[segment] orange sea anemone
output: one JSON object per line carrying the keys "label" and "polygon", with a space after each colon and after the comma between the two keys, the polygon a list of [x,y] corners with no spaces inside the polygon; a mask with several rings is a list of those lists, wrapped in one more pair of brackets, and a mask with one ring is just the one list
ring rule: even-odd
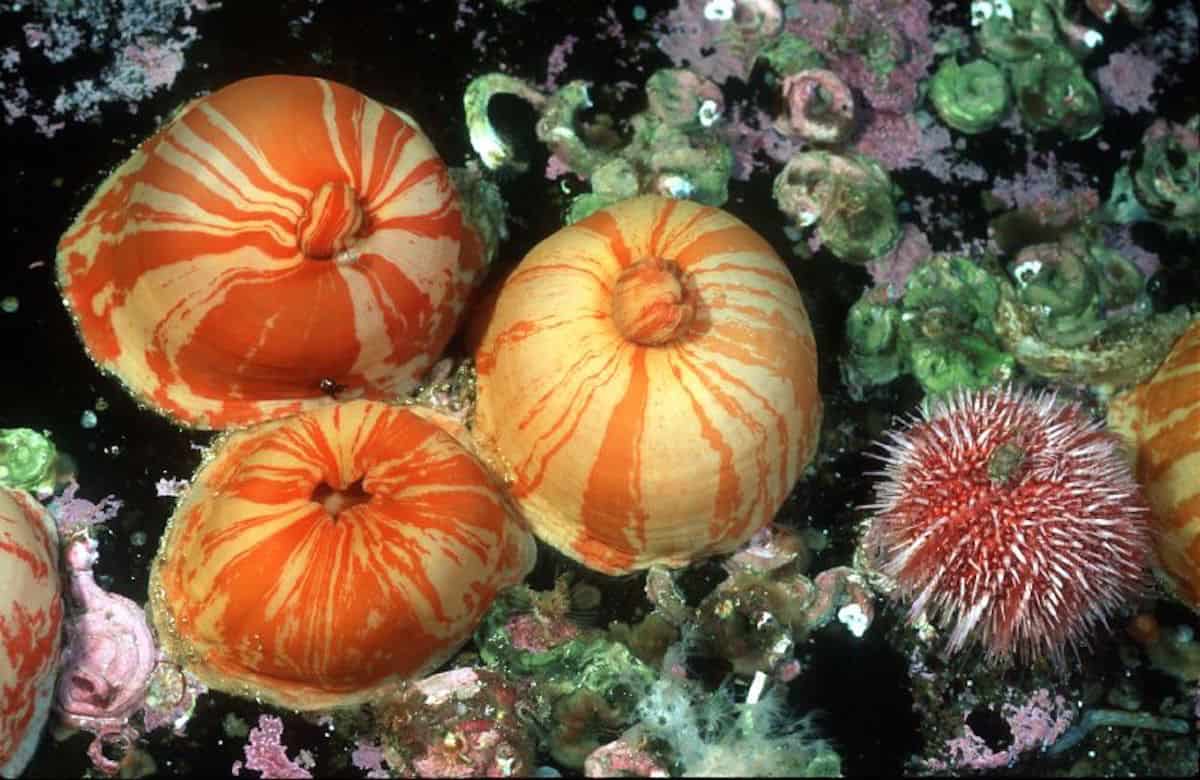
{"label": "orange sea anemone", "polygon": [[587,566],[606,573],[622,573],[656,564],[675,566],[736,548],[773,517],[815,451],[821,414],[814,340],[803,301],[789,271],[763,238],[727,212],[686,201],[647,196],[624,201],[563,229],[536,246],[505,281],[479,334],[476,436],[507,480],[535,535]]}
{"label": "orange sea anemone", "polygon": [[535,544],[482,464],[428,412],[361,400],[321,408],[225,435],[197,474],[170,521],[151,571],[151,616],[165,650],[209,686],[302,711],[362,703],[404,678],[427,673],[448,659],[469,636],[499,589],[519,582],[533,566]]}
{"label": "orange sea anemone", "polygon": [[0,488],[0,777],[19,776],[32,755],[47,716],[58,664],[63,610],[59,572],[57,534],[47,513],[37,501],[22,491]]}
{"label": "orange sea anemone", "polygon": [[1195,608],[1200,608],[1200,321],[1196,321],[1178,340],[1166,360],[1151,379],[1115,399],[1109,409],[1109,426],[1124,435],[1132,445],[1137,479],[1143,485],[1155,519],[1158,553],[1162,566],[1180,598]]}
{"label": "orange sea anemone", "polygon": [[445,166],[414,120],[343,85],[311,77],[266,76],[241,80],[189,104],[106,179],[60,242],[57,260],[59,284],[89,353],[101,368],[118,376],[142,402],[188,426],[219,429],[275,418],[337,399],[386,398],[407,391],[437,358],[451,336],[482,265],[479,239],[465,223]]}

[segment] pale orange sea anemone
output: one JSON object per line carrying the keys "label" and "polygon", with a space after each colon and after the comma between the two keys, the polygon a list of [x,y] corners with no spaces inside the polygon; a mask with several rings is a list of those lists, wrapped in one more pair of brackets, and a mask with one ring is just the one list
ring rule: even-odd
{"label": "pale orange sea anemone", "polygon": [[1200,609],[1200,324],[1199,320],[1193,324],[1176,343],[1166,360],[1151,379],[1116,398],[1109,407],[1109,425],[1129,441],[1135,458],[1135,475],[1144,488],[1153,513],[1158,555],[1164,572],[1182,601]]}
{"label": "pale orange sea anemone", "polygon": [[700,557],[734,550],[774,516],[815,451],[821,415],[813,335],[802,299],[789,271],[763,238],[727,212],[686,201],[647,196],[620,202],[554,234],[533,249],[504,283],[478,333],[478,394],[474,434],[508,482],[535,535],[589,567],[605,573],[622,573],[656,564],[680,566]]}

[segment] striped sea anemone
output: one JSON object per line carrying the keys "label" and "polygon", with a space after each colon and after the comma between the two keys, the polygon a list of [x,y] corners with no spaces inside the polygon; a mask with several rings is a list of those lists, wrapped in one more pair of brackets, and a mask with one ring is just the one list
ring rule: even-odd
{"label": "striped sea anemone", "polygon": [[816,351],[806,310],[790,272],[762,237],[727,212],[686,201],[648,195],[621,202],[561,230],[535,247],[505,281],[479,332],[476,359],[478,375],[475,435],[508,482],[535,535],[589,567],[613,575],[658,564],[679,567],[697,558],[732,551],[772,518],[815,451],[821,411],[816,379]]}
{"label": "striped sea anemone", "polygon": [[60,654],[63,607],[58,561],[58,538],[52,521],[39,503],[23,491],[0,487],[0,777],[18,777],[32,756],[48,714]]}
{"label": "striped sea anemone", "polygon": [[267,76],[241,80],[188,104],[106,179],[59,242],[57,261],[59,283],[88,351],[102,369],[118,376],[140,401],[188,426],[217,429],[256,423],[330,402],[330,397],[383,399],[407,391],[438,357],[454,330],[482,264],[478,238],[465,223],[445,165],[413,119],[346,86],[315,77]]}
{"label": "striped sea anemone", "polygon": [[468,638],[498,590],[521,580],[533,566],[535,544],[491,476],[465,445],[441,427],[435,413],[361,400],[328,406],[224,435],[199,471],[171,519],[151,571],[151,616],[165,651],[211,687],[303,711],[362,703],[399,681],[429,672],[447,660]]}
{"label": "striped sea anemone", "polygon": [[1200,609],[1200,322],[1195,322],[1176,343],[1166,360],[1151,379],[1115,399],[1109,409],[1109,425],[1130,441],[1135,460],[1135,474],[1144,489],[1153,514],[1158,556],[1167,579],[1181,600]]}

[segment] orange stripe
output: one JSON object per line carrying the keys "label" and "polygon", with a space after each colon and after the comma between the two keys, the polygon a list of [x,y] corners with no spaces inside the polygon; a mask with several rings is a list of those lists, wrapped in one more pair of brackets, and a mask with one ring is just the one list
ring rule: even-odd
{"label": "orange stripe", "polygon": [[631,369],[630,380],[620,400],[613,408],[582,495],[581,517],[582,523],[581,536],[602,539],[619,546],[627,544],[626,538],[630,536],[637,547],[645,547],[647,513],[643,506],[640,482],[642,472],[642,451],[649,392],[645,350],[633,350],[630,357]]}

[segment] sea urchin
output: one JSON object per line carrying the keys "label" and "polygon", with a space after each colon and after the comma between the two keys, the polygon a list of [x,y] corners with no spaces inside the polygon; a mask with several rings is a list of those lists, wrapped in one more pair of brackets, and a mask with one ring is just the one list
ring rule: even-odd
{"label": "sea urchin", "polygon": [[960,393],[938,401],[882,443],[884,468],[876,488],[876,503],[868,507],[875,516],[863,542],[875,568],[895,581],[895,597],[912,602],[910,619],[925,613],[934,624],[950,631],[947,650],[955,653],[973,638],[993,662],[1046,658],[1062,669],[1067,649],[1076,650],[1096,624],[1105,625],[1109,616],[1144,586],[1152,545],[1148,508],[1117,440],[1077,404],[1060,402],[1053,393],[1031,393],[1010,388]]}

